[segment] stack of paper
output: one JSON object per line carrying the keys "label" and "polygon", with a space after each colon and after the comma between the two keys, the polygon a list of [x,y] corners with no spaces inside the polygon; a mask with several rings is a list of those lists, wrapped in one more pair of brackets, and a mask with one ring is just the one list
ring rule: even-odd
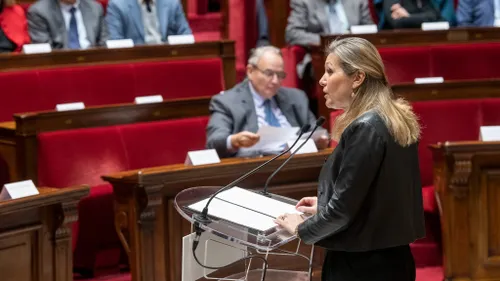
{"label": "stack of paper", "polygon": [[[277,217],[286,213],[301,213],[296,210],[294,205],[285,203],[254,192],[237,187],[232,188],[222,192],[215,197],[210,204],[208,210],[209,215],[247,227],[260,231],[266,231],[271,229],[276,226],[273,220]],[[189,206],[190,209],[201,212],[209,199],[205,199]]]}

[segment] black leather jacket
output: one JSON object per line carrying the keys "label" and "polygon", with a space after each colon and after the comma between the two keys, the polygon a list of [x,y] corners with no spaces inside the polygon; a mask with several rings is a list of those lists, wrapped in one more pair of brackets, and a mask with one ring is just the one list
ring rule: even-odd
{"label": "black leather jacket", "polygon": [[373,111],[369,111],[350,124],[343,133],[337,147],[327,159],[320,173],[318,193],[318,213],[298,226],[298,235],[306,244],[316,244],[330,250],[343,251],[368,251],[408,244],[425,236],[420,175],[418,158],[417,143],[405,148],[397,144],[380,116]]}

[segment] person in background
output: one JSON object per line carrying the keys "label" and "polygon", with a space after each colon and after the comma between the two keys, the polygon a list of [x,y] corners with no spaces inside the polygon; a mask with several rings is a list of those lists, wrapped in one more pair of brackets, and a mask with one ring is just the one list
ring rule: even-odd
{"label": "person in background", "polygon": [[487,27],[494,26],[496,20],[500,21],[500,0],[460,0],[458,4],[457,13],[457,18],[458,26],[464,26]]}
{"label": "person in background", "polygon": [[23,44],[29,44],[30,40],[28,32],[28,27],[25,13],[22,7],[16,4],[16,0],[0,0],[0,52],[21,52]]}
{"label": "person in background", "polygon": [[55,49],[85,49],[98,46],[103,46],[107,38],[107,30],[104,20],[104,12],[101,4],[93,0],[38,0],[36,3],[30,6],[27,17],[30,37],[33,43],[49,43]]}
{"label": "person in background", "polygon": [[362,38],[350,37],[332,42],[328,48],[324,74],[319,82],[325,94],[327,108],[343,109],[344,113],[337,118],[332,131],[334,140],[338,140],[338,145],[325,162],[318,178],[318,197],[303,197],[296,205],[297,211],[310,215],[306,220],[300,213],[279,215],[275,222],[290,233],[294,234],[306,244],[314,244],[327,249],[321,275],[322,281],[415,281],[416,268],[409,244],[425,236],[424,215],[418,155],[418,143],[420,136],[420,126],[410,104],[404,100],[395,97],[387,80],[381,57],[374,45]]}
{"label": "person in background", "polygon": [[[207,148],[216,150],[220,157],[247,156],[240,149],[253,147],[261,137],[256,133],[261,126],[287,127],[301,127],[307,124],[315,125],[316,118],[309,109],[308,99],[304,92],[297,89],[281,87],[281,82],[285,77],[284,64],[281,52],[278,48],[271,46],[265,46],[254,49],[248,61],[247,70],[247,79],[233,88],[212,97],[209,107],[211,114],[207,129]],[[325,135],[316,140],[316,146],[320,149],[326,148],[329,143],[329,138]],[[269,151],[259,151],[259,154],[267,154],[278,153],[282,151],[283,147],[277,147]]]}
{"label": "person in background", "polygon": [[167,41],[167,37],[171,35],[180,35],[193,34],[186,19],[182,6],[178,0],[110,0],[107,9],[106,21],[108,25],[110,35],[110,39],[132,39],[135,45],[148,44],[160,44]]}
{"label": "person in background", "polygon": [[374,2],[376,8],[380,19],[379,24],[379,29],[421,28],[422,23],[427,22],[448,21],[451,26],[456,26],[456,21],[453,0],[379,0]]}
{"label": "person in background", "polygon": [[320,45],[320,35],[325,34],[341,34],[350,30],[350,26],[355,25],[367,25],[373,23],[368,4],[368,0],[291,0],[290,4],[291,8],[285,35],[286,41],[289,45],[299,45],[303,46],[316,45]]}

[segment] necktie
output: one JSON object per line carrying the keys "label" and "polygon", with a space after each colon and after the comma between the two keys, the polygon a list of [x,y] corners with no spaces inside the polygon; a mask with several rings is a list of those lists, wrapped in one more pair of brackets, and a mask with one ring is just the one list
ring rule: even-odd
{"label": "necktie", "polygon": [[77,8],[73,7],[70,10],[71,15],[70,19],[68,35],[68,47],[71,49],[80,49],[80,45],[78,31],[75,13]]}
{"label": "necktie", "polygon": [[269,126],[278,127],[280,127],[280,124],[277,118],[274,114],[272,110],[271,104],[271,100],[268,99],[264,101],[264,103],[265,121],[267,122]]}
{"label": "necktie", "polygon": [[151,13],[152,9],[151,11],[151,0],[144,0],[144,1],[146,5],[147,12]]}
{"label": "necktie", "polygon": [[328,5],[329,13],[328,21],[329,21],[330,34],[339,34],[343,33],[343,29],[342,24],[338,15],[335,8],[336,1],[332,0],[330,0]]}

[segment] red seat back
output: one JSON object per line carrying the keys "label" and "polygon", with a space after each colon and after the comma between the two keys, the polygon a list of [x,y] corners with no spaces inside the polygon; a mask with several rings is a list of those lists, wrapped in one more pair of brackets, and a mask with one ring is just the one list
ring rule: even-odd
{"label": "red seat back", "polygon": [[402,83],[413,82],[415,78],[424,77],[430,77],[432,72],[431,56],[429,47],[402,47],[400,48],[380,48],[379,51],[383,61],[388,79],[391,84],[398,84]]}
{"label": "red seat back", "polygon": [[119,126],[119,128],[127,154],[130,168],[135,169],[173,164],[184,163],[188,151],[204,149],[206,137],[205,129],[208,122],[208,117],[193,118],[134,124],[123,126]]}

